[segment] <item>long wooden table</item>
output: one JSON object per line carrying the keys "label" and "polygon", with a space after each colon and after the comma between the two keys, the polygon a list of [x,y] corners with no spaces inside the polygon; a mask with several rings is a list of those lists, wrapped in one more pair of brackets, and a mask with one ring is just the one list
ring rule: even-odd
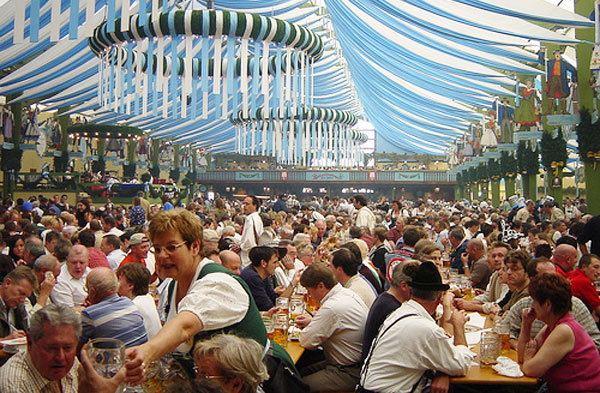
{"label": "long wooden table", "polygon": [[[457,384],[506,385],[536,385],[539,381],[535,378],[525,376],[518,378],[503,376],[499,374],[491,368],[481,368],[478,363],[472,365],[466,375],[461,377],[451,377],[450,380],[451,384]],[[510,354],[505,355],[513,360],[517,361],[517,352],[511,349]],[[472,351],[478,354],[479,352],[479,345],[475,345]]]}
{"label": "long wooden table", "polygon": [[[499,374],[491,368],[480,368],[479,364],[473,363],[466,375],[461,377],[451,377],[451,384],[470,384],[493,385],[536,385],[538,382],[537,378],[525,377],[516,378],[503,376]],[[289,341],[286,348],[287,351],[295,364],[305,351],[300,345],[298,341]],[[517,362],[517,352],[512,349],[506,356]],[[477,344],[472,348],[472,352],[479,353],[479,345]],[[486,322],[486,327],[493,327],[493,323],[489,318]]]}
{"label": "long wooden table", "polygon": [[[451,377],[451,384],[468,384],[513,385],[534,385],[538,383],[538,379],[525,376],[518,378],[503,376],[499,374],[491,368],[481,368],[478,363],[479,349],[479,343],[470,349],[478,355],[474,360],[474,362],[465,376],[459,377]],[[516,350],[511,349],[509,353],[503,356],[508,357],[514,361],[518,361],[518,354]],[[489,328],[493,327],[493,321],[489,315],[480,314],[486,316],[485,328]]]}
{"label": "long wooden table", "polygon": [[295,364],[298,360],[304,352],[304,348],[301,347],[298,341],[289,341],[287,345],[286,350]]}

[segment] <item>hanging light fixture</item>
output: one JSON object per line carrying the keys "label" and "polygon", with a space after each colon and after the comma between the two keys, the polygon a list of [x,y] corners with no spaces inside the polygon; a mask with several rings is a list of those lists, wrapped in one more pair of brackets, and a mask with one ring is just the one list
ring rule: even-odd
{"label": "hanging light fixture", "polygon": [[246,115],[260,106],[281,111],[287,108],[295,113],[297,107],[309,104],[313,89],[310,83],[312,64],[323,54],[323,43],[320,37],[306,28],[278,19],[260,15],[220,10],[172,10],[157,15],[144,13],[130,16],[125,28],[119,17],[113,24],[105,22],[98,26],[89,40],[89,46],[100,59],[99,86],[98,93],[101,105],[105,108],[124,113],[159,115],[159,109],[163,117],[178,118],[225,118],[240,110]]}
{"label": "hanging light fixture", "polygon": [[351,112],[326,108],[310,107],[301,107],[295,112],[287,110],[275,113],[259,108],[245,116],[242,111],[237,112],[237,116],[231,116],[230,120],[236,127],[236,141],[238,154],[258,154],[274,156],[278,163],[299,165],[340,166],[353,166],[363,161],[363,153],[359,146],[367,141],[366,134],[350,129],[357,123],[357,117]]}

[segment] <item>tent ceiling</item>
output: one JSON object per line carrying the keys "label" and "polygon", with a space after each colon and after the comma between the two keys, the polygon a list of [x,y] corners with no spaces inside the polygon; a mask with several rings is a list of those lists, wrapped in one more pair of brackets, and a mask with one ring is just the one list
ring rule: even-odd
{"label": "tent ceiling", "polygon": [[[544,0],[262,0],[241,2],[237,0],[215,0],[216,8],[254,13],[281,18],[307,27],[322,37],[326,48],[324,55],[314,66],[314,105],[351,111],[371,121],[379,135],[401,151],[440,154],[451,141],[465,132],[471,122],[479,121],[496,96],[514,96],[513,72],[535,76],[542,73],[537,65],[537,54],[527,49],[544,42],[567,44],[579,43],[572,36],[563,34],[564,28],[593,28],[593,22]],[[178,142],[189,142],[218,151],[234,151],[234,127],[226,119],[192,120],[118,114],[100,108],[96,92],[98,83],[98,58],[88,49],[86,34],[105,17],[106,0],[95,0],[96,7],[92,25],[85,22],[84,1],[57,0],[38,0],[41,6],[39,42],[29,43],[29,18],[25,23],[25,43],[12,44],[16,8],[14,1],[0,0],[0,67],[6,76],[0,80],[0,95],[18,94],[14,101],[40,102],[55,109],[70,106],[69,113],[87,113],[96,123],[123,121],[132,126],[142,127],[156,137],[171,138]],[[61,4],[60,41],[51,43],[50,8],[57,1]],[[79,3],[81,15],[78,39],[69,40],[70,3]],[[202,8],[206,3],[191,0],[173,6]],[[130,14],[138,12],[138,0],[131,0]],[[563,28],[550,30],[540,24]],[[32,0],[21,0],[28,6]]]}

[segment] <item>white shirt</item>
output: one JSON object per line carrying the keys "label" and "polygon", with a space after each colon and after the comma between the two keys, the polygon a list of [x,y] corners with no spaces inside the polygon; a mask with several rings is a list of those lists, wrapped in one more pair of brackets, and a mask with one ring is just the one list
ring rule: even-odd
{"label": "white shirt", "polygon": [[[204,258],[199,264],[194,275],[193,283],[184,298],[176,305],[177,282],[176,281],[170,302],[171,306],[167,317],[167,321],[175,318],[178,312],[185,311],[191,312],[199,318],[203,325],[203,330],[209,331],[227,327],[239,322],[245,317],[250,303],[248,294],[237,280],[228,274],[219,272],[208,274],[200,280],[196,280],[203,267],[214,261]],[[189,342],[183,343],[177,347],[176,351],[187,353],[193,346],[193,339]]]}
{"label": "white shirt", "polygon": [[241,252],[242,268],[247,267],[250,263],[248,255],[249,250],[259,244],[257,242],[260,237],[263,231],[263,225],[262,221],[258,212],[254,212],[247,216],[245,221],[240,244]]}
{"label": "white shirt", "polygon": [[375,293],[363,278],[361,278],[359,274],[355,274],[345,283],[344,287],[351,290],[358,295],[367,307],[370,308],[376,297]]}
{"label": "white shirt", "polygon": [[120,249],[117,249],[112,251],[107,255],[106,255],[108,262],[114,272],[117,270],[121,262],[126,257],[126,253],[124,252]]}
{"label": "white shirt", "polygon": [[147,333],[149,340],[156,335],[162,326],[156,306],[154,299],[150,294],[143,295],[137,296],[132,300],[137,307],[139,311],[143,318]]}
{"label": "white shirt", "polygon": [[374,213],[366,206],[362,206],[358,211],[357,216],[355,221],[355,225],[359,227],[368,227],[369,231],[372,232],[376,224],[376,219]]}
{"label": "white shirt", "polygon": [[56,283],[51,293],[51,299],[54,304],[63,304],[70,307],[81,306],[87,296],[87,291],[85,286],[86,278],[91,269],[87,268],[81,278],[76,279],[69,273],[66,262],[61,268],[61,271]]}
{"label": "white shirt", "polygon": [[[455,346],[450,338],[442,328],[438,326],[422,305],[413,300],[409,300],[388,316],[381,328],[372,348],[367,368],[366,361],[361,372],[361,380],[363,388],[383,393],[410,392],[413,386],[421,377],[426,370],[440,371],[451,376],[464,375],[468,371],[471,361],[475,354],[463,345]],[[409,314],[417,314],[405,318],[396,323],[387,332],[386,329],[400,317]],[[420,392],[423,388],[422,384],[416,388],[416,392]]]}
{"label": "white shirt", "polygon": [[321,301],[321,307],[312,320],[301,332],[299,341],[302,348],[313,350],[322,345],[325,358],[331,363],[341,365],[350,365],[358,363],[361,357],[363,335],[368,309],[362,300],[352,291],[343,287],[338,282]]}

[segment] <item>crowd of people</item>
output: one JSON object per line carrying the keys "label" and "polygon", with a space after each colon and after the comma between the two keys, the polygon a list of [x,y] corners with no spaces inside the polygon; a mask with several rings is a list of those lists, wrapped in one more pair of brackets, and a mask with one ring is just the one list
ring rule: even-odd
{"label": "crowd of people", "polygon": [[[495,209],[487,200],[479,203],[416,200],[370,201],[359,193],[348,199],[314,197],[303,203],[286,194],[265,202],[250,194],[240,200],[196,198],[185,205],[164,195],[160,204],[151,204],[140,192],[126,208],[109,202],[99,206],[83,195],[71,206],[66,195],[2,201],[0,208],[0,340],[26,338],[28,350],[0,358],[0,392],[84,391],[114,392],[121,383],[140,383],[151,363],[172,353],[193,382],[179,391],[281,392],[281,365],[290,372],[283,380],[296,383],[293,391],[433,392],[461,391],[461,386],[450,386],[450,377],[467,373],[475,354],[468,349],[465,335],[466,311],[493,314],[508,331],[525,375],[543,378],[551,392],[600,392],[600,332],[598,328],[600,301],[595,284],[600,277],[600,216],[586,215],[584,202],[567,200],[561,209],[550,197],[536,202],[512,197]],[[304,353],[295,364],[284,349],[269,339],[262,319],[278,312],[278,298],[288,298],[303,289],[319,307],[294,318]],[[115,338],[126,345],[128,361],[120,372],[109,379],[95,372],[84,345],[96,338]],[[477,294],[471,301],[458,296],[456,276]]]}

